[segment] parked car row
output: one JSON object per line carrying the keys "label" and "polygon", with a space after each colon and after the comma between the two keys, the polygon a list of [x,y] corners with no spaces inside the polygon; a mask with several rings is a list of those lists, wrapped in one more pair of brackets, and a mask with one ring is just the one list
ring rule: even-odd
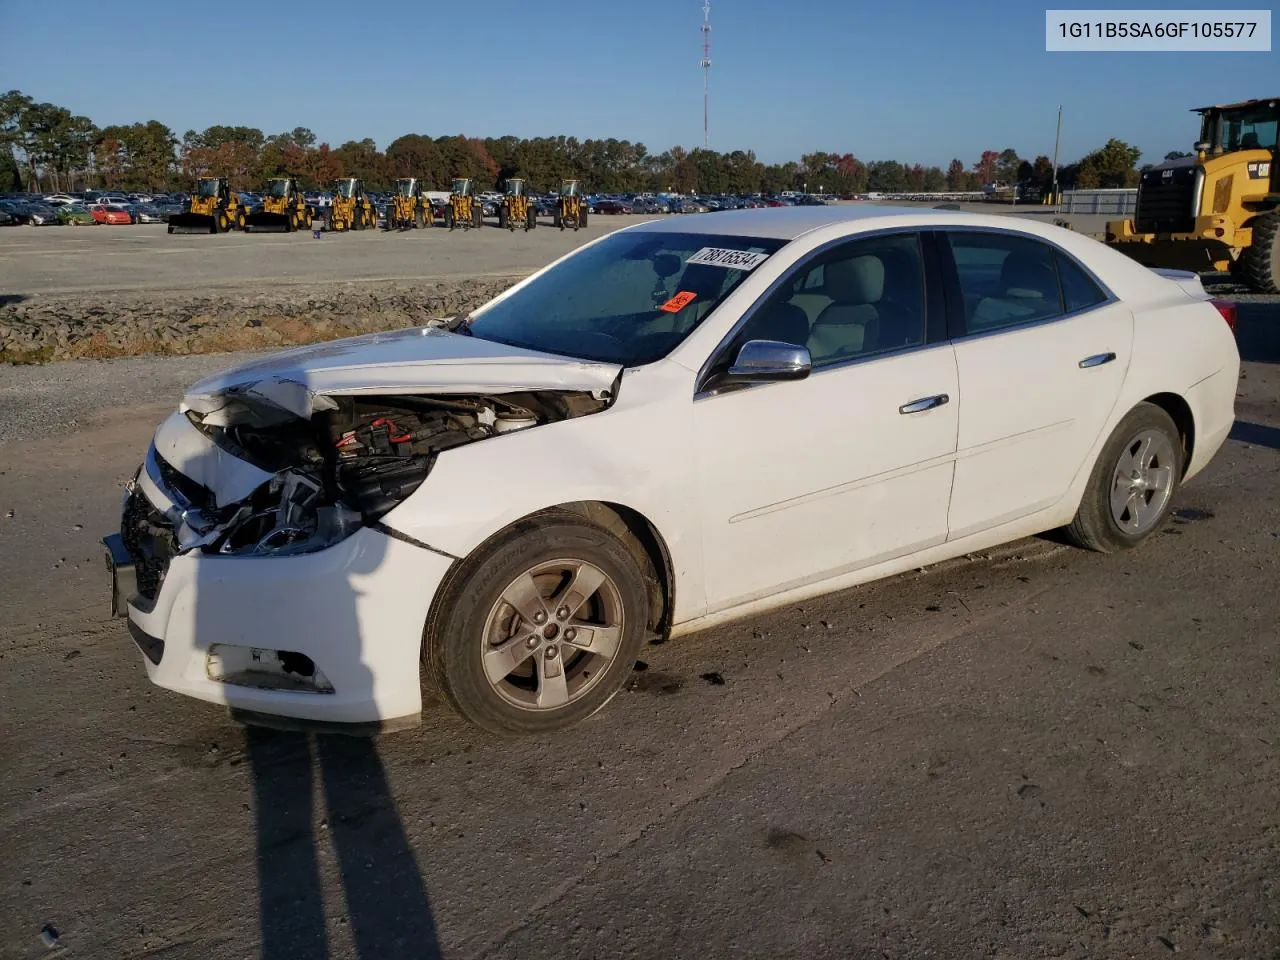
{"label": "parked car row", "polygon": [[171,214],[181,211],[184,198],[169,195],[109,194],[91,191],[84,194],[69,194],[61,193],[43,196],[34,194],[11,194],[0,197],[0,225],[29,225],[36,226],[97,223],[117,224],[164,223]]}

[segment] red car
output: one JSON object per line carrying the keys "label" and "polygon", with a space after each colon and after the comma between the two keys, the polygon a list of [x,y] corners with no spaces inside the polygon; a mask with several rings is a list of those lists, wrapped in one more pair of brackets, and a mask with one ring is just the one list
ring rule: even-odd
{"label": "red car", "polygon": [[119,205],[94,205],[89,209],[96,222],[104,224],[123,224],[127,225],[133,222],[132,217],[128,211]]}

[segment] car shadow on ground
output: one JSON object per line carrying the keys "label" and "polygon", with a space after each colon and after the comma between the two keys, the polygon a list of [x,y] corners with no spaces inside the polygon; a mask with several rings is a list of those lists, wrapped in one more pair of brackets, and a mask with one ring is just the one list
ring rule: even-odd
{"label": "car shadow on ground", "polygon": [[1280,428],[1266,425],[1237,420],[1230,431],[1229,439],[1257,446],[1263,446],[1280,451]]}
{"label": "car shadow on ground", "polygon": [[[313,736],[251,727],[246,732],[247,750],[252,768],[255,795],[262,960],[326,960],[330,955],[320,864],[320,842],[333,844],[346,908],[345,920],[359,960],[430,960],[442,956],[424,880],[395,805],[375,739],[334,735]],[[319,779],[324,808],[318,817],[313,805],[315,779]]]}
{"label": "car shadow on ground", "polygon": [[1280,363],[1280,302],[1236,300],[1237,314],[1236,338],[1238,348],[1243,362]]}

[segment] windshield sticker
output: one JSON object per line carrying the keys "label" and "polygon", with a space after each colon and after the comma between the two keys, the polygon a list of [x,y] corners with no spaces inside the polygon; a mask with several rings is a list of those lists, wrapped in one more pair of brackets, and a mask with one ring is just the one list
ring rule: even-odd
{"label": "windshield sticker", "polygon": [[727,269],[750,271],[766,260],[769,255],[764,253],[754,253],[738,250],[718,248],[702,248],[690,257],[685,263],[690,264],[700,264],[723,267]]}
{"label": "windshield sticker", "polygon": [[687,291],[682,291],[675,294],[673,297],[660,307],[660,311],[671,313],[677,313],[698,297],[696,293]]}

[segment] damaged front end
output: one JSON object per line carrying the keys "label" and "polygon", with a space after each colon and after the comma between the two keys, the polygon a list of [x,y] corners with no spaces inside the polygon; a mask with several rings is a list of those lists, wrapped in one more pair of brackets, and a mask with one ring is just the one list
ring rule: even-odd
{"label": "damaged front end", "polygon": [[311,392],[300,383],[276,380],[251,383],[213,394],[192,395],[161,425],[141,469],[127,492],[120,536],[135,565],[139,604],[153,603],[171,558],[196,550],[219,556],[287,556],[320,551],[374,524],[418,489],[441,453],[459,446],[606,409],[612,399],[612,391],[538,390],[437,395],[324,395]]}

